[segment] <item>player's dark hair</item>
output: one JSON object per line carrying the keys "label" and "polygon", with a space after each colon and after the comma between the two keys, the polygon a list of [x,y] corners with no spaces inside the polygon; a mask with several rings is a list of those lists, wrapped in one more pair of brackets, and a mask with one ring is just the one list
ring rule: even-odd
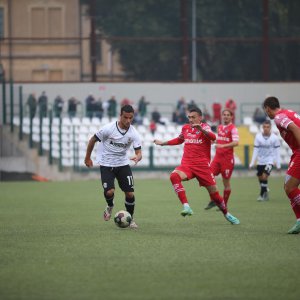
{"label": "player's dark hair", "polygon": [[270,125],[271,127],[271,121],[269,120],[265,120],[262,124]]}
{"label": "player's dark hair", "polygon": [[199,114],[201,116],[202,116],[202,112],[201,109],[196,106],[191,107],[189,108],[189,112],[195,112]]}
{"label": "player's dark hair", "polygon": [[123,112],[130,113],[134,113],[134,110],[132,106],[130,105],[125,105],[121,107],[121,115]]}
{"label": "player's dark hair", "polygon": [[274,109],[279,108],[280,108],[279,100],[275,97],[267,97],[264,101],[263,105],[264,109],[266,107],[268,107],[274,110]]}

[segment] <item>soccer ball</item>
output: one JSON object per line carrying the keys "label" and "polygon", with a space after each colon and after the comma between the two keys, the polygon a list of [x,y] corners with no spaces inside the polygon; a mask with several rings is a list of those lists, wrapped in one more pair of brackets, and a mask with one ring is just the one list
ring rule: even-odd
{"label": "soccer ball", "polygon": [[114,217],[114,221],[117,226],[121,228],[125,228],[129,226],[132,220],[132,216],[127,211],[121,210],[116,213]]}

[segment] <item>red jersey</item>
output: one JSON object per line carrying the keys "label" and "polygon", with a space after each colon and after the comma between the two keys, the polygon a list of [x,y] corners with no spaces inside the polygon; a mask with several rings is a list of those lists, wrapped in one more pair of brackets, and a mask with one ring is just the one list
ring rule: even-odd
{"label": "red jersey", "polygon": [[187,124],[182,127],[182,130],[178,138],[168,142],[169,145],[173,145],[180,144],[184,143],[184,150],[181,162],[182,165],[203,165],[208,166],[210,162],[211,156],[211,141],[215,139],[215,136],[211,129],[209,125],[205,123],[201,123],[202,128],[207,131],[210,132],[211,138],[196,128],[192,128],[191,125]]}
{"label": "red jersey", "polygon": [[[217,141],[216,139],[217,144],[226,144],[230,143],[234,141],[239,141],[239,137],[237,128],[236,127],[233,123],[231,123],[227,125],[220,125],[218,126],[217,135]],[[216,148],[216,156],[221,156],[224,160],[224,156],[227,159],[231,158],[230,159],[234,156],[234,152],[233,147],[230,147],[226,148]]]}
{"label": "red jersey", "polygon": [[300,128],[300,116],[295,112],[291,110],[284,109],[280,109],[276,114],[274,120],[276,125],[279,130],[280,134],[285,141],[289,146],[294,153],[296,150],[300,150],[300,145],[298,145],[297,141],[294,136],[292,132],[288,129],[288,125],[293,122],[294,124]]}

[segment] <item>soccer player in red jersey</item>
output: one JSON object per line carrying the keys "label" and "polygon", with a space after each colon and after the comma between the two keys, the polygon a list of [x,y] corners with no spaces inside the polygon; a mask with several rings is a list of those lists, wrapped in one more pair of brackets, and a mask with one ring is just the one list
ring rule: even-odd
{"label": "soccer player in red jersey", "polygon": [[[224,201],[227,207],[228,200],[231,193],[230,179],[234,168],[234,152],[233,148],[237,146],[239,142],[239,138],[238,131],[236,127],[232,122],[233,118],[233,112],[229,109],[224,109],[222,113],[222,118],[223,124],[218,126],[217,136],[216,143],[216,154],[211,164],[212,173],[216,176],[221,174],[222,176],[224,188],[223,195]],[[216,205],[214,201],[210,201],[205,209],[210,209]]]}
{"label": "soccer player in red jersey", "polygon": [[290,234],[296,234],[300,233],[300,191],[299,187],[300,183],[300,115],[295,112],[291,110],[285,109],[280,108],[280,104],[278,99],[274,97],[269,97],[265,99],[263,104],[266,114],[272,119],[274,119],[276,125],[279,130],[280,134],[285,141],[289,146],[293,154],[292,154],[286,175],[284,189],[287,195],[290,200],[291,205],[296,217],[296,224],[287,232]]}
{"label": "soccer player in red jersey", "polygon": [[189,124],[184,125],[179,136],[168,141],[154,140],[154,144],[162,146],[171,145],[178,145],[184,143],[184,150],[180,166],[176,167],[174,171],[170,174],[170,179],[177,195],[183,206],[183,209],[181,213],[182,216],[191,216],[193,212],[188,202],[182,182],[188,180],[195,178],[198,180],[200,186],[204,186],[207,190],[212,201],[215,201],[217,205],[223,213],[226,219],[233,224],[240,224],[239,220],[228,212],[225,204],[217,189],[215,179],[210,167],[210,160],[211,142],[217,138],[208,124],[202,123],[202,112],[199,108],[195,107],[189,110],[188,116]]}

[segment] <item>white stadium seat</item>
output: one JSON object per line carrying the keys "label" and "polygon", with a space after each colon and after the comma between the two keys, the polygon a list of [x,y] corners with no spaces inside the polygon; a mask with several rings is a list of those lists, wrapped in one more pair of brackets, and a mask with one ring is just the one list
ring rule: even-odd
{"label": "white stadium seat", "polygon": [[249,130],[252,134],[257,134],[259,131],[258,126],[254,124],[252,125],[250,125]]}
{"label": "white stadium seat", "polygon": [[245,125],[249,126],[254,124],[254,122],[252,118],[248,116],[244,117],[243,121],[244,125]]}

